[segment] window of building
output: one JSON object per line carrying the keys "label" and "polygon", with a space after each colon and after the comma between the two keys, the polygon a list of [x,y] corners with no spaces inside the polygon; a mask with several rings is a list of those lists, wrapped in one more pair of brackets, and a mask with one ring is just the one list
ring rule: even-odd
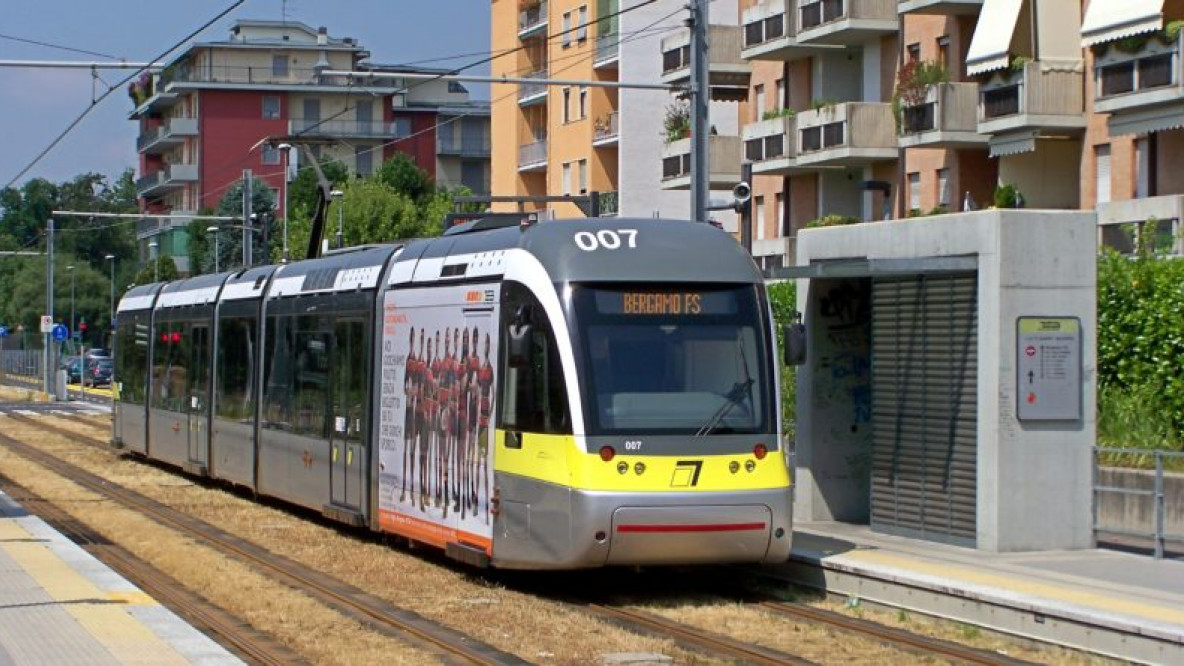
{"label": "window of building", "polygon": [[280,152],[277,146],[266,142],[262,147],[262,164],[267,165],[278,165],[281,163]]}
{"label": "window of building", "polygon": [[938,193],[938,205],[949,209],[951,202],[951,198],[949,174],[949,168],[937,169]]}
{"label": "window of building", "polygon": [[949,68],[951,62],[950,55],[950,41],[948,36],[943,35],[936,40],[938,56],[938,62],[944,67]]}
{"label": "window of building", "polygon": [[285,54],[280,55],[272,55],[272,70],[273,76],[282,77],[287,77],[289,74],[289,57]]}
{"label": "window of building", "polygon": [[778,235],[788,235],[785,229],[785,205],[784,194],[780,192],[775,194],[775,213],[776,217],[773,227]]}
{"label": "window of building", "polygon": [[571,162],[565,162],[562,166],[562,183],[563,193],[566,197],[571,194]]}
{"label": "window of building", "polygon": [[572,28],[572,21],[571,12],[564,12],[562,16],[562,45],[565,49],[570,46],[572,42],[571,30]]}
{"label": "window of building", "polygon": [[562,89],[563,101],[563,122],[568,123],[572,121],[571,112],[571,90],[568,86]]}
{"label": "window of building", "polygon": [[1137,139],[1135,143],[1136,183],[1136,198],[1145,198],[1152,195],[1150,186],[1151,162],[1150,157],[1151,153],[1149,140],[1147,136],[1142,136]]}
{"label": "window of building", "polygon": [[765,237],[765,209],[763,196],[758,196],[754,198],[753,217],[752,222],[755,228],[755,238],[762,241]]}
{"label": "window of building", "polygon": [[373,150],[368,146],[355,146],[355,158],[356,172],[360,175],[370,175],[373,171]]}
{"label": "window of building", "polygon": [[763,84],[759,84],[754,87],[755,98],[753,113],[753,118],[758,121],[760,120],[765,109],[765,88]]}
{"label": "window of building", "polygon": [[1096,203],[1105,203],[1111,201],[1111,150],[1109,144],[1095,146],[1096,170]]}
{"label": "window of building", "polygon": [[262,118],[266,120],[277,119],[281,118],[281,104],[279,96],[269,95],[265,95],[262,99]]}
{"label": "window of building", "polygon": [[587,40],[588,9],[586,5],[578,7],[578,23],[577,38],[580,42]]}
{"label": "window of building", "polygon": [[921,208],[921,188],[920,173],[914,172],[907,175],[909,191],[909,205],[910,211],[919,211]]}
{"label": "window of building", "polygon": [[775,101],[776,108],[780,109],[788,107],[788,101],[786,95],[786,83],[784,78],[776,79],[776,90],[777,98]]}
{"label": "window of building", "polygon": [[392,130],[395,137],[398,138],[409,136],[412,132],[412,127],[411,118],[407,117],[397,117],[393,119],[392,126]]}
{"label": "window of building", "polygon": [[919,43],[914,43],[906,46],[907,61],[912,62],[918,62],[921,58],[921,47]]}
{"label": "window of building", "polygon": [[588,164],[587,159],[580,159],[578,163],[579,195],[587,194],[588,186]]}
{"label": "window of building", "polygon": [[582,86],[579,90],[578,103],[578,118],[583,119],[587,118],[587,109],[588,89],[586,86]]}

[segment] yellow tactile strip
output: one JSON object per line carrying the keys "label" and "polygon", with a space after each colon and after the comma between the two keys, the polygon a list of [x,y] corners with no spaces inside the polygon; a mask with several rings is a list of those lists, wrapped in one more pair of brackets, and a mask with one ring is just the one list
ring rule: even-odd
{"label": "yellow tactile strip", "polygon": [[109,592],[100,589],[56,555],[46,543],[41,542],[16,521],[10,518],[0,518],[0,548],[10,558],[99,643],[119,662],[126,664],[188,664],[186,660],[128,612],[127,607],[134,605],[156,605],[155,601],[143,593]]}
{"label": "yellow tactile strip", "polygon": [[1019,577],[990,573],[946,563],[929,562],[902,555],[872,550],[858,550],[824,558],[824,561],[842,562],[850,566],[887,566],[900,571],[911,572],[948,581],[957,581],[961,587],[968,583],[1017,595],[1045,599],[1095,610],[1110,616],[1123,615],[1151,620],[1184,628],[1184,609],[1175,608],[1141,602],[1117,596]]}

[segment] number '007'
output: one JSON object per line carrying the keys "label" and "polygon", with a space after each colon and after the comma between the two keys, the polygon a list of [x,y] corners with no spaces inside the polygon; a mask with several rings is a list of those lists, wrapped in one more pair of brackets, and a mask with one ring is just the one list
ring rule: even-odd
{"label": "number '007'", "polygon": [[575,244],[582,250],[589,252],[601,249],[614,250],[623,248],[632,249],[637,248],[637,229],[631,229],[611,230],[605,229],[596,232],[586,231],[577,232],[574,237]]}

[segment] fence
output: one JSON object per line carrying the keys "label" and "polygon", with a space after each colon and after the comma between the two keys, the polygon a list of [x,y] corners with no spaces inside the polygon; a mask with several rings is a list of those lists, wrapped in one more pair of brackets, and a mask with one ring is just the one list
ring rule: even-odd
{"label": "fence", "polygon": [[0,367],[5,375],[15,375],[32,379],[41,380],[42,376],[43,350],[5,350],[0,352]]}
{"label": "fence", "polygon": [[[1100,533],[1153,539],[1155,558],[1163,559],[1166,541],[1184,543],[1184,475],[1165,472],[1165,461],[1174,459],[1184,462],[1184,452],[1094,447],[1093,488],[1093,529],[1096,534]],[[1113,463],[1124,459],[1137,463],[1152,459],[1154,469],[1133,469],[1129,467],[1103,467],[1103,457]],[[1168,532],[1168,525],[1180,526],[1180,532]],[[1166,501],[1170,494],[1172,502]]]}

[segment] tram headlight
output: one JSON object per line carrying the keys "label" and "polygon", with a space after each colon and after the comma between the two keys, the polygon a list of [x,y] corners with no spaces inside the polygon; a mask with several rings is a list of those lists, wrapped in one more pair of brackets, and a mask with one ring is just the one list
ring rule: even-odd
{"label": "tram headlight", "polygon": [[756,462],[753,460],[746,460],[745,467],[746,471],[750,473],[754,471],[756,467]]}
{"label": "tram headlight", "polygon": [[637,475],[641,475],[645,472],[646,468],[645,464],[642,462],[637,462],[634,466],[634,471]]}
{"label": "tram headlight", "polygon": [[617,466],[617,470],[619,474],[626,474],[628,471],[628,464],[624,461],[620,461]]}
{"label": "tram headlight", "polygon": [[729,463],[729,471],[734,474],[738,472],[740,468],[740,463],[734,460]]}

